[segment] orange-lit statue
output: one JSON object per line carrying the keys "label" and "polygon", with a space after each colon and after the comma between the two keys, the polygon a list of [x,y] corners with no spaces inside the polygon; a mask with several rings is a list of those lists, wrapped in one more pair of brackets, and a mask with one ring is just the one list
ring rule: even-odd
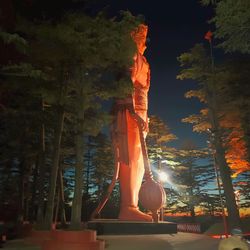
{"label": "orange-lit statue", "polygon": [[137,46],[137,51],[134,57],[134,63],[131,72],[131,79],[133,83],[134,90],[131,97],[116,100],[115,109],[115,120],[112,129],[113,144],[116,152],[116,161],[119,166],[118,179],[119,177],[121,197],[119,219],[122,220],[147,221],[153,221],[151,216],[141,212],[138,208],[138,196],[145,170],[144,165],[141,144],[139,126],[143,129],[144,136],[146,136],[147,126],[148,92],[150,84],[150,69],[146,59],[143,55],[146,48],[145,44],[148,29],[147,26],[140,24],[138,28],[131,33],[131,35]]}
{"label": "orange-lit statue", "polygon": [[[119,217],[120,220],[147,221],[152,221],[152,217],[138,210],[138,196],[145,208],[151,210],[153,215],[154,221],[158,221],[157,212],[160,207],[164,204],[166,196],[164,190],[161,185],[153,180],[146,150],[145,138],[147,133],[148,123],[147,113],[148,105],[148,92],[150,84],[150,69],[146,59],[143,55],[146,48],[145,44],[148,29],[147,26],[140,24],[131,34],[132,38],[137,46],[137,51],[133,58],[134,62],[131,71],[131,78],[133,85],[133,94],[127,98],[117,99],[113,108],[114,121],[111,128],[113,145],[115,153],[115,174],[106,194],[98,206],[92,214],[92,219],[99,215],[101,210],[107,201],[115,185],[117,179],[119,179],[120,185],[121,197]],[[141,189],[144,173],[145,175],[145,181]]]}

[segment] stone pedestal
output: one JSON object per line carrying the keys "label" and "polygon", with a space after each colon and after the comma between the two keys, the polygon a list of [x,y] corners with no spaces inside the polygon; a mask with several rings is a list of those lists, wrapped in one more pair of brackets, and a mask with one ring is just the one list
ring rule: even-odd
{"label": "stone pedestal", "polygon": [[49,240],[52,236],[52,231],[35,230],[32,230],[30,233],[29,237],[27,238],[25,238],[25,242],[28,242],[26,243],[42,246],[44,241],[47,240]]}
{"label": "stone pedestal", "polygon": [[176,223],[164,222],[159,222],[157,223],[153,222],[149,222],[127,221],[113,220],[105,219],[99,219],[91,221],[90,220],[87,224],[88,229],[96,230],[98,235],[135,235],[158,234],[176,234],[177,232],[177,225]]}
{"label": "stone pedestal", "polygon": [[76,231],[64,230],[53,230],[55,231],[51,231],[51,238],[47,240],[44,241],[42,246],[42,250],[104,250],[105,246],[105,242],[102,240],[97,240],[96,237],[96,231],[90,230]]}

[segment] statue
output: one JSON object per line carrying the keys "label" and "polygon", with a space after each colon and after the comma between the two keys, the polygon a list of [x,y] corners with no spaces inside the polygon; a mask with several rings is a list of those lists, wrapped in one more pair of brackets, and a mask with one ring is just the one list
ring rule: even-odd
{"label": "statue", "polygon": [[116,159],[119,165],[119,177],[121,195],[119,219],[122,220],[147,221],[153,221],[151,216],[141,212],[138,208],[138,200],[139,192],[145,171],[141,146],[139,126],[141,126],[143,130],[144,136],[146,136],[147,126],[148,120],[147,116],[148,102],[148,98],[147,94],[150,86],[150,69],[146,59],[143,55],[146,47],[147,26],[140,24],[136,30],[131,33],[131,35],[137,46],[137,51],[134,57],[134,63],[131,72],[131,79],[133,83],[134,90],[131,97],[116,100],[114,109],[115,115],[115,120],[112,129],[112,140],[116,153]]}
{"label": "statue", "polygon": [[[147,115],[148,105],[148,92],[150,85],[150,68],[146,59],[143,55],[146,48],[146,39],[148,28],[146,25],[140,24],[135,30],[131,32],[131,36],[137,47],[137,51],[133,57],[134,62],[131,71],[131,78],[134,89],[132,95],[121,99],[116,99],[112,112],[114,116],[114,120],[111,127],[111,131],[112,141],[115,153],[115,160],[116,164],[115,173],[106,195],[97,208],[92,214],[92,219],[100,212],[110,195],[117,179],[119,179],[121,196],[120,205],[119,220],[128,221],[152,221],[152,216],[141,212],[138,207],[138,198],[144,175],[145,173],[146,184],[143,189],[143,195],[141,195],[148,204],[153,204],[153,215],[154,221],[157,221],[155,213],[165,200],[165,191],[160,185],[153,180],[152,175],[147,156],[145,140],[148,127],[148,119]],[[154,190],[158,193],[156,202],[151,202],[152,199],[148,199],[149,196],[145,195],[149,189]]]}

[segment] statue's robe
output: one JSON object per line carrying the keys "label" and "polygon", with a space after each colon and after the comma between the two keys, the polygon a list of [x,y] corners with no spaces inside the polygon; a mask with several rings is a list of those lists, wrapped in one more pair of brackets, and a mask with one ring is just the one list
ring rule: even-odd
{"label": "statue's robe", "polygon": [[[120,165],[119,177],[121,185],[121,179],[123,178],[131,190],[132,191],[125,194],[121,191],[121,204],[131,203],[130,206],[137,206],[138,202],[138,194],[144,174],[144,165],[138,124],[132,113],[133,111],[143,119],[146,124],[148,123],[147,113],[148,107],[148,92],[150,85],[150,69],[145,57],[141,54],[138,51],[134,57],[134,63],[131,72],[131,79],[133,83],[134,90],[131,97],[116,100],[115,109],[116,111],[115,120],[112,127],[113,143],[117,153],[117,160]],[[131,192],[131,197],[127,194]],[[146,131],[144,131],[144,135],[146,136]]]}

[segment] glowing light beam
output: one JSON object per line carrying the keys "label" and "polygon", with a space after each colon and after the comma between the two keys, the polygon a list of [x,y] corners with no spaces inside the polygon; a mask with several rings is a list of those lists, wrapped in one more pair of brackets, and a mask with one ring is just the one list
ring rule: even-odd
{"label": "glowing light beam", "polygon": [[161,171],[161,172],[158,173],[160,181],[163,182],[169,182],[169,177],[167,173],[166,175],[166,173]]}

